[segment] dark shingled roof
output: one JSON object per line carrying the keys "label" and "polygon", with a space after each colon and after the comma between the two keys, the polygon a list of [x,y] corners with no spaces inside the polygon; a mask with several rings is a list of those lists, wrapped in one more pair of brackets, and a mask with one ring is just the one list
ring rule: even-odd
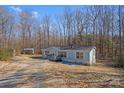
{"label": "dark shingled roof", "polygon": [[67,47],[54,47],[42,48],[44,49],[53,48],[57,48],[61,50],[90,50],[94,48],[96,49],[96,47],[94,46],[71,46]]}
{"label": "dark shingled roof", "polygon": [[88,50],[86,49],[90,50],[94,48],[96,49],[96,47],[94,46],[87,46],[75,47],[71,46],[69,47],[62,47],[59,49],[64,50]]}

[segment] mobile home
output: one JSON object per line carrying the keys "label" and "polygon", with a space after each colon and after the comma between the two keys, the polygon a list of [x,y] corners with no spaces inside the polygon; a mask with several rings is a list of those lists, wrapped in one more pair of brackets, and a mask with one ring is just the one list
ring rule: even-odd
{"label": "mobile home", "polygon": [[91,65],[96,63],[95,56],[95,52],[96,48],[92,46],[88,46],[84,47],[72,48],[64,48],[59,51],[59,55],[60,53],[62,55],[61,60],[67,62],[69,62],[79,64],[86,64]]}
{"label": "mobile home", "polygon": [[59,47],[48,47],[50,48],[42,49],[41,48],[42,54],[42,58],[53,60],[57,60],[58,52],[60,49]]}
{"label": "mobile home", "polygon": [[65,62],[69,62],[77,64],[86,64],[91,65],[96,63],[95,55],[96,49],[96,47],[92,46],[84,46],[82,47],[65,47],[67,48],[63,47],[52,47],[44,49],[42,49],[42,57],[45,58],[52,60],[60,60]]}

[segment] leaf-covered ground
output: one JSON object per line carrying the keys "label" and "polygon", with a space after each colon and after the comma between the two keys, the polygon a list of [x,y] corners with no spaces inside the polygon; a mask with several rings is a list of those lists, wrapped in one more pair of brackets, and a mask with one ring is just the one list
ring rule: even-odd
{"label": "leaf-covered ground", "polygon": [[49,78],[45,80],[45,83],[47,87],[80,87],[91,87],[89,88],[96,87],[124,87],[124,70],[122,69],[114,68],[103,63],[97,63],[97,65],[95,66],[89,66],[77,65],[73,65],[60,63],[47,61],[47,62],[44,63],[43,70],[47,75]]}
{"label": "leaf-covered ground", "polygon": [[21,55],[23,56],[17,56],[6,62],[0,61],[0,87],[36,87],[40,88],[45,87],[59,87],[57,88],[65,87],[63,88],[70,87],[78,88],[83,87],[124,87],[124,69],[114,68],[111,66],[111,62],[103,61],[97,61],[97,64],[93,66],[88,66],[71,64],[58,62],[50,61],[41,59],[40,57],[36,56],[30,57],[32,56],[27,56]]}

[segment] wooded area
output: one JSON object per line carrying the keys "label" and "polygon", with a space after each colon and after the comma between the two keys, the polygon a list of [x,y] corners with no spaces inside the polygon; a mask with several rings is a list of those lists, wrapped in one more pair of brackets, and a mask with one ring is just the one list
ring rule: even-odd
{"label": "wooded area", "polygon": [[40,54],[41,48],[45,48],[51,46],[96,46],[97,50],[97,58],[100,59],[111,59],[115,60],[116,59],[123,63],[124,65],[124,12],[124,7],[122,6],[82,6],[82,8],[81,9],[77,9],[72,11],[71,8],[66,8],[63,10],[63,14],[52,16],[48,15],[44,15],[40,18],[36,18],[29,12],[23,11],[17,14],[11,12],[7,9],[2,6],[0,8],[0,49],[4,48],[15,49],[16,51],[20,51],[24,48],[35,48],[35,52]]}

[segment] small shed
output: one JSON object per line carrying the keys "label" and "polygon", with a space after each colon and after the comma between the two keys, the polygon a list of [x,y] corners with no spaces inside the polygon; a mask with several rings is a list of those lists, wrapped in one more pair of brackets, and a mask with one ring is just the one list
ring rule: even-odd
{"label": "small shed", "polygon": [[22,52],[24,54],[34,54],[34,48],[24,48]]}

